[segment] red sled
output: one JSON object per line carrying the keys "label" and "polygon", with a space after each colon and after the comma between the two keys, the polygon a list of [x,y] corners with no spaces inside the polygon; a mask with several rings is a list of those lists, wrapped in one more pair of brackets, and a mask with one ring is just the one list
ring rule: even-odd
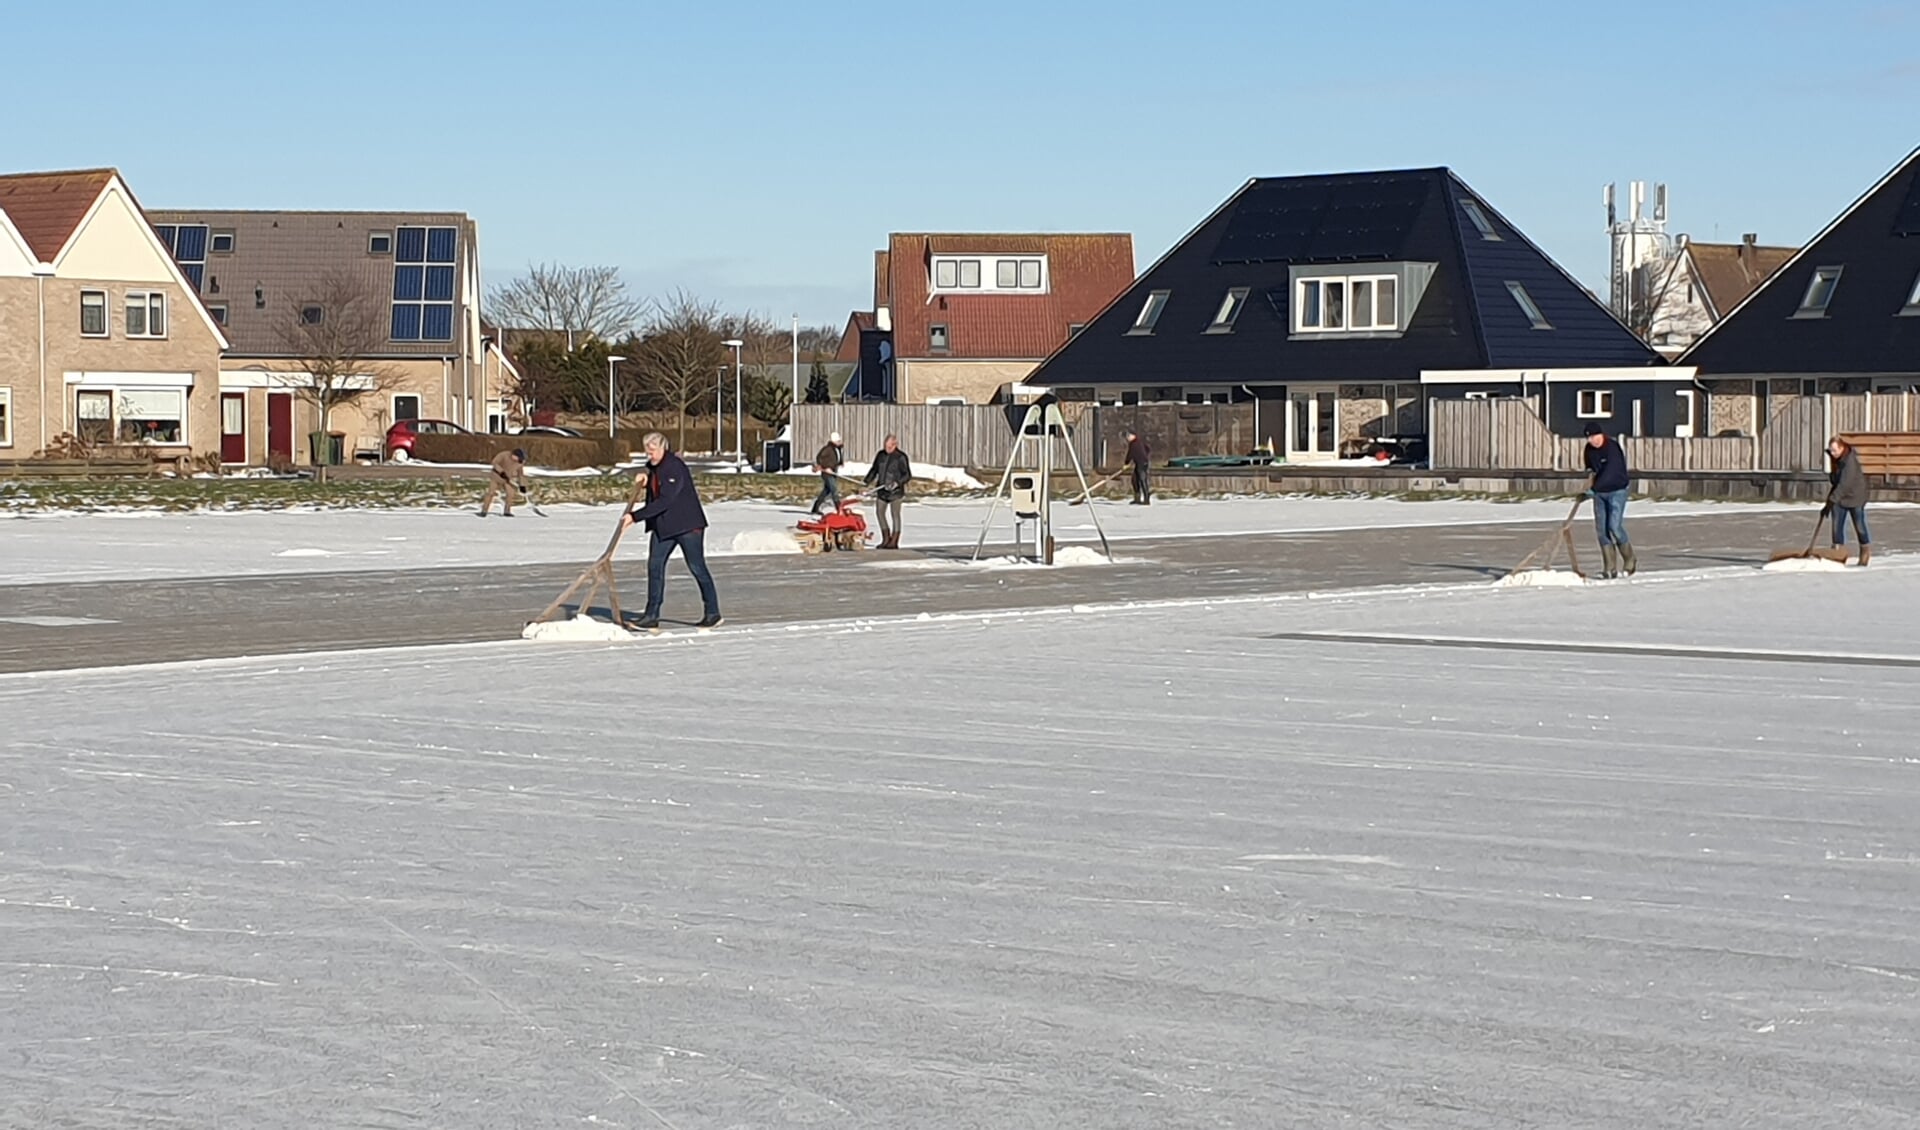
{"label": "red sled", "polygon": [[854,497],[838,500],[835,511],[798,522],[796,528],[803,551],[810,554],[840,550],[859,550],[865,548],[869,535],[867,523],[858,511],[853,509]]}

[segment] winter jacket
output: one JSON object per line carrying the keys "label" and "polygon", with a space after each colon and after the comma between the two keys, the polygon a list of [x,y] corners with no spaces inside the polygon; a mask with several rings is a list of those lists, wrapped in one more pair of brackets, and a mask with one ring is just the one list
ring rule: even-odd
{"label": "winter jacket", "polygon": [[899,450],[888,452],[883,449],[876,456],[864,479],[867,484],[878,484],[877,496],[886,502],[904,497],[912,473],[907,453]]}
{"label": "winter jacket", "polygon": [[1147,468],[1150,464],[1150,447],[1144,438],[1136,436],[1128,445],[1126,456],[1126,463],[1137,468]]}
{"label": "winter jacket", "polygon": [[1835,462],[1830,474],[1832,486],[1828,499],[1830,505],[1842,508],[1864,507],[1869,502],[1869,488],[1856,451],[1850,449]]}
{"label": "winter jacket", "polygon": [[504,482],[515,484],[524,491],[526,485],[525,466],[523,462],[515,458],[511,451],[498,453],[491,462],[492,473]]}
{"label": "winter jacket", "polygon": [[634,521],[645,525],[658,538],[671,538],[706,528],[707,522],[688,468],[676,453],[664,452],[659,463],[648,465],[647,503],[631,512]]}
{"label": "winter jacket", "polygon": [[841,446],[832,443],[828,443],[822,447],[816,456],[814,463],[815,467],[822,472],[833,472],[838,470],[844,461]]}
{"label": "winter jacket", "polygon": [[1617,441],[1609,435],[1602,446],[1597,448],[1589,444],[1584,447],[1583,452],[1586,469],[1593,475],[1592,489],[1598,493],[1607,493],[1627,489],[1631,483],[1625,453]]}

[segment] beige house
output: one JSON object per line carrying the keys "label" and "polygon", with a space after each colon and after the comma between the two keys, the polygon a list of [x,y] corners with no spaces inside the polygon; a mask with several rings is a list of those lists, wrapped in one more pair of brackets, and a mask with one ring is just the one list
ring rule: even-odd
{"label": "beige house", "polygon": [[219,370],[225,337],[115,169],[0,175],[0,458],[29,458],[69,434],[96,445],[134,445],[160,456],[181,456],[219,449]]}
{"label": "beige house", "polygon": [[387,427],[399,419],[443,419],[474,431],[505,430],[514,373],[480,320],[480,259],[475,221],[459,212],[333,212],[152,209],[146,216],[231,343],[219,371],[219,435],[226,463],[309,462],[313,454],[309,436],[321,428],[321,400],[342,400],[328,389],[355,390],[349,403],[335,403],[326,428],[341,435],[345,458],[381,455]]}

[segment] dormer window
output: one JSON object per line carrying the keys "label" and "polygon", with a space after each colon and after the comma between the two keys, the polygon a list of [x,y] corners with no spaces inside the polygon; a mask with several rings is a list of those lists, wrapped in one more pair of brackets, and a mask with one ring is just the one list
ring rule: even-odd
{"label": "dormer window", "polygon": [[1531,324],[1533,330],[1551,330],[1553,327],[1522,284],[1516,281],[1507,281],[1505,285],[1510,294]]}
{"label": "dormer window", "polygon": [[1129,333],[1138,335],[1151,334],[1166,304],[1170,291],[1161,290],[1150,292]]}
{"label": "dormer window", "polygon": [[1393,331],[1399,328],[1397,301],[1399,289],[1397,275],[1348,276],[1336,275],[1300,278],[1295,285],[1294,331],[1298,333],[1325,333],[1349,331]]}
{"label": "dormer window", "polygon": [[1799,318],[1824,318],[1843,268],[1837,266],[1816,268],[1801,304],[1793,316]]}
{"label": "dormer window", "polygon": [[1229,290],[1223,299],[1214,319],[1205,332],[1210,333],[1227,333],[1232,331],[1235,321],[1244,307],[1249,288],[1237,287]]}
{"label": "dormer window", "polygon": [[1045,293],[1049,287],[1045,256],[980,255],[939,257],[932,260],[931,283],[934,292],[951,291],[994,293]]}

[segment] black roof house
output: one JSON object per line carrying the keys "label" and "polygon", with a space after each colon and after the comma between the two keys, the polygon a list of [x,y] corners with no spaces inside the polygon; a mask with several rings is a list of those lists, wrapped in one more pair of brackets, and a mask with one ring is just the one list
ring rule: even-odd
{"label": "black roof house", "polygon": [[1696,367],[1701,379],[1776,375],[1790,377],[1920,375],[1920,151],[1916,149],[1685,352],[1677,363]]}
{"label": "black roof house", "polygon": [[1425,371],[1651,367],[1663,360],[1476,192],[1445,167],[1413,170],[1253,179],[1248,182],[1027,379],[1046,386],[1284,385],[1290,382],[1418,382]]}

